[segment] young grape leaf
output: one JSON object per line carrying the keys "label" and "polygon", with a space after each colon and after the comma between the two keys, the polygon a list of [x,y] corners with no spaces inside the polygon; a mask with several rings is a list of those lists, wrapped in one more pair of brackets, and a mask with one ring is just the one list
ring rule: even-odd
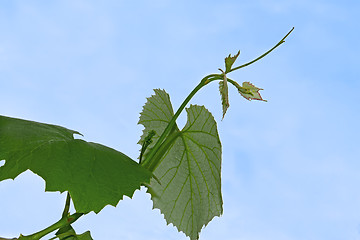
{"label": "young grape leaf", "polygon": [[229,56],[225,58],[225,73],[227,73],[231,70],[232,66],[235,62],[240,53],[240,51],[238,51],[238,53],[236,55],[232,56],[229,54]]}
{"label": "young grape leaf", "polygon": [[248,100],[259,100],[264,101],[266,102],[267,100],[262,99],[261,95],[260,95],[259,91],[264,89],[259,88],[255,86],[249,82],[243,82],[241,87],[237,82],[233,81],[231,81],[232,84],[237,88],[239,93],[245,98]]}
{"label": "young grape leaf", "polygon": [[223,116],[222,118],[224,118],[225,114],[230,105],[229,104],[228,89],[228,85],[226,79],[226,77],[224,80],[219,82],[219,88],[222,102]]}
{"label": "young grape leaf", "polygon": [[[152,179],[148,187],[148,191],[152,196],[154,207],[160,209],[164,216],[168,224],[172,223],[178,230],[183,232],[193,240],[198,239],[199,233],[204,225],[211,221],[214,216],[220,216],[222,212],[221,179],[221,145],[217,131],[216,123],[212,115],[202,106],[193,105],[186,109],[188,117],[185,127],[180,131],[176,128],[165,141],[167,148],[154,172],[158,180]],[[145,126],[144,134],[142,135],[142,139],[146,136],[146,132],[153,130],[160,134],[173,115],[170,100],[168,95],[165,91],[155,90],[156,94],[150,98],[145,105],[139,122]],[[168,111],[164,112],[162,106],[167,106]]]}
{"label": "young grape leaf", "polygon": [[122,199],[124,195],[131,197],[136,189],[140,188],[141,184],[150,182],[151,173],[124,154],[108,147],[96,143],[88,142],[78,139],[74,139],[73,134],[79,134],[78,132],[58,126],[2,116],[0,116],[0,159],[5,160],[5,164],[0,169],[0,181],[7,179],[13,179],[20,174],[28,169],[43,178],[46,183],[46,191],[68,191],[72,198],[77,212],[84,213],[92,211],[98,213],[105,206],[109,204],[115,206]]}

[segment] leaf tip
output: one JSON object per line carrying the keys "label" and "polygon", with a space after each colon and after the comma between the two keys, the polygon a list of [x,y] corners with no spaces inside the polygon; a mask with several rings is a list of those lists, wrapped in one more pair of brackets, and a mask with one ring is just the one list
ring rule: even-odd
{"label": "leaf tip", "polygon": [[227,55],[229,56],[225,58],[225,73],[227,73],[231,71],[232,65],[233,65],[240,54],[240,50],[233,56],[230,55],[232,54]]}
{"label": "leaf tip", "polygon": [[77,131],[74,131],[74,134],[79,135],[83,137],[85,136],[81,133]]}

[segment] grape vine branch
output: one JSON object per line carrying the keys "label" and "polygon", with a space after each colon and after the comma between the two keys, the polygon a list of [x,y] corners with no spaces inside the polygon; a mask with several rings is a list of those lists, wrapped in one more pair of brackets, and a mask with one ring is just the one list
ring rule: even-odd
{"label": "grape vine branch", "polygon": [[[107,205],[116,206],[123,196],[132,197],[134,191],[145,185],[155,207],[159,209],[168,223],[172,223],[178,230],[183,232],[192,240],[199,239],[199,233],[214,217],[222,215],[221,172],[221,144],[217,129],[217,124],[213,116],[204,106],[188,105],[193,96],[206,85],[218,80],[224,118],[229,107],[228,84],[232,84],[245,99],[265,101],[259,93],[261,89],[248,82],[238,83],[226,75],[232,72],[253,64],[267,55],[283,43],[295,28],[292,28],[276,45],[262,55],[247,63],[233,67],[241,52],[225,58],[225,68],[218,73],[205,76],[186,98],[174,114],[169,95],[163,90],[155,89],[155,94],[148,98],[140,115],[139,123],[145,127],[138,143],[141,147],[138,163],[117,150],[98,144],[74,138],[74,134],[81,133],[59,126],[3,116],[0,116],[0,160],[5,162],[0,168],[0,182],[6,179],[14,179],[25,170],[30,170],[44,179],[46,184],[45,191],[54,191],[67,192],[64,210],[59,221],[42,230],[30,235],[9,239],[0,236],[0,240],[38,240],[56,231],[55,235],[49,239],[72,240],[92,240],[90,231],[78,235],[72,226],[74,222],[91,211],[98,213]],[[188,116],[186,125],[180,130],[176,123],[177,119],[185,108]],[[70,213],[71,200],[75,208],[75,213]]]}

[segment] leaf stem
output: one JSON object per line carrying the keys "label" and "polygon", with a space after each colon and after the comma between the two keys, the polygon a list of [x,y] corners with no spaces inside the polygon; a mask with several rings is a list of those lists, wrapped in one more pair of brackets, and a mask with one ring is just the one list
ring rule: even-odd
{"label": "leaf stem", "polygon": [[70,201],[71,199],[70,194],[71,193],[67,192],[67,196],[65,206],[63,212],[62,217],[67,217],[69,215]]}
{"label": "leaf stem", "polygon": [[285,40],[291,33],[294,29],[294,26],[277,44],[272,48],[265,53],[263,54],[257,58],[251,61],[240,66],[234,68],[228,71],[229,74],[231,72],[247,66],[252,64],[261,59],[267,55],[283,43],[285,42]]}

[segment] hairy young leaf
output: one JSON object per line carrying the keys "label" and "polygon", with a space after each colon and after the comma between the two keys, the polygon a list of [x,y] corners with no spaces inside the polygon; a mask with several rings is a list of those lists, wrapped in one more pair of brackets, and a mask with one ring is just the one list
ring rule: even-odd
{"label": "hairy young leaf", "polygon": [[229,54],[229,56],[225,58],[225,73],[227,73],[231,70],[232,66],[235,62],[237,58],[240,54],[240,51],[238,51],[238,53],[236,55],[232,56]]}
{"label": "hairy young leaf", "polygon": [[224,80],[219,82],[219,87],[222,103],[223,115],[223,119],[226,113],[226,112],[230,105],[229,104],[228,89],[228,85],[226,79],[226,77]]}
{"label": "hairy young leaf", "polygon": [[267,100],[262,99],[261,95],[260,95],[259,91],[264,89],[259,88],[255,86],[249,82],[243,82],[241,87],[237,82],[233,81],[231,81],[232,84],[237,88],[239,93],[245,98],[248,100],[259,100],[264,101],[266,102]]}
{"label": "hairy young leaf", "polygon": [[248,100],[260,100],[265,101],[267,100],[263,100],[259,92],[259,90],[263,90],[263,89],[256,87],[252,84],[249,82],[243,82],[242,87],[249,91],[251,93],[246,93],[239,91],[239,92],[242,96]]}
{"label": "hairy young leaf", "polygon": [[86,213],[91,211],[98,212],[105,206],[109,204],[115,206],[122,199],[124,195],[131,197],[136,189],[139,189],[141,184],[145,183],[149,183],[151,176],[150,172],[122,153],[102,145],[73,138],[73,134],[79,134],[78,132],[58,126],[29,121],[2,116],[0,116],[0,159],[6,160],[4,166],[0,167],[0,181],[11,178],[12,179],[28,169],[35,173],[44,179],[46,183],[46,191],[68,191],[72,198],[77,212]]}
{"label": "hairy young leaf", "polygon": [[[152,179],[148,191],[152,196],[154,207],[160,209],[164,215],[168,224],[171,223],[193,240],[198,239],[199,233],[204,225],[205,225],[215,216],[220,216],[222,212],[221,179],[221,145],[217,131],[216,123],[212,115],[202,106],[193,105],[186,109],[188,115],[188,119],[184,128],[180,131],[176,128],[165,141],[164,144],[166,150],[154,172],[158,180]],[[168,94],[164,91],[156,90],[156,94],[150,98],[148,100],[141,115],[139,123],[143,124],[145,128],[142,138],[144,138],[146,132],[153,130],[161,134],[164,127],[160,123],[167,124],[170,120],[173,114],[171,105]],[[165,113],[161,110],[163,105],[168,106],[169,111]],[[151,111],[152,115],[148,115]]]}

